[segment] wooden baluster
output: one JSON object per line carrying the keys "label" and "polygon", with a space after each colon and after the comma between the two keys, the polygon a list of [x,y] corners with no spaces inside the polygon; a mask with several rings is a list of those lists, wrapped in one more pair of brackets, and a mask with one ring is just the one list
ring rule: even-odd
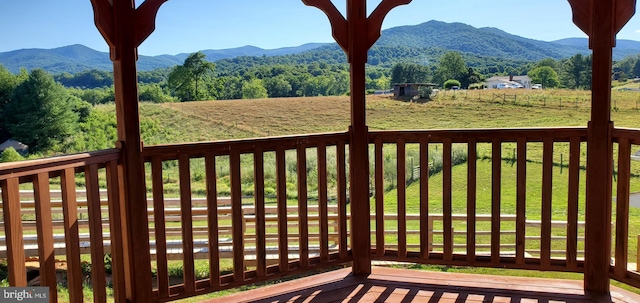
{"label": "wooden baluster", "polygon": [[429,162],[428,139],[421,139],[420,142],[420,244],[421,258],[426,260],[429,259],[430,245],[430,237],[431,231],[429,221],[428,189],[429,177]]}
{"label": "wooden baluster", "polygon": [[94,302],[106,302],[106,279],[104,263],[104,256],[102,218],[98,177],[98,168],[96,164],[85,167],[85,176],[89,225],[91,249],[91,265],[92,285],[94,298]]}
{"label": "wooden baluster", "polygon": [[256,221],[255,225],[256,233],[256,242],[257,274],[261,277],[266,276],[266,221],[264,187],[264,155],[262,150],[259,149],[254,152],[254,181],[256,212]]}
{"label": "wooden baluster", "polygon": [[619,142],[617,191],[616,205],[615,262],[614,273],[617,278],[627,278],[628,247],[629,221],[629,204],[630,182],[630,165],[631,147],[627,138],[621,138]]}
{"label": "wooden baluster", "polygon": [[321,262],[325,262],[329,260],[328,243],[328,218],[327,195],[327,173],[326,150],[326,145],[322,143],[317,147],[318,161],[318,195],[320,235],[320,258]]}
{"label": "wooden baluster", "polygon": [[308,224],[308,215],[307,186],[307,171],[306,146],[300,144],[297,149],[297,164],[298,186],[298,223],[299,245],[300,267],[305,268],[309,266],[309,252],[308,245],[309,241]]}
{"label": "wooden baluster", "polygon": [[384,173],[383,150],[383,144],[381,139],[376,139],[375,144],[375,195],[376,207],[375,205],[376,213],[376,255],[381,258],[385,253],[384,214]]}
{"label": "wooden baluster", "polygon": [[337,152],[337,168],[338,172],[337,181],[338,208],[339,228],[339,255],[340,259],[344,259],[348,257],[348,253],[347,240],[348,236],[347,219],[347,200],[346,193],[347,189],[346,172],[346,166],[345,143],[344,141],[339,141],[336,146]]}
{"label": "wooden baluster", "polygon": [[193,227],[192,222],[193,218],[192,211],[191,184],[190,163],[189,154],[180,154],[178,159],[179,171],[180,203],[182,236],[183,270],[183,278],[185,290],[187,293],[191,293],[195,292],[194,243],[193,242]]}
{"label": "wooden baluster", "polygon": [[526,217],[526,171],[527,161],[526,157],[527,153],[527,143],[526,138],[518,138],[517,145],[517,185],[516,192],[517,190],[516,207],[516,264],[524,265],[525,261]]}
{"label": "wooden baluster", "polygon": [[125,222],[122,211],[124,208],[120,193],[120,181],[117,161],[109,161],[106,165],[107,188],[109,215],[109,220],[111,244],[112,270],[114,297],[114,302],[122,302],[126,301],[125,271],[123,259],[124,259],[124,239],[122,227]]}
{"label": "wooden baluster", "polygon": [[553,175],[553,138],[548,137],[543,140],[543,161],[542,200],[541,241],[541,253],[540,251],[541,265],[544,269],[550,267],[551,247],[551,242],[552,228],[551,224],[552,214],[552,195],[553,183],[552,179]]}
{"label": "wooden baluster", "polygon": [[152,178],[153,201],[154,215],[154,223],[156,251],[157,277],[157,284],[159,296],[161,298],[165,298],[170,295],[169,290],[168,260],[167,255],[166,230],[164,200],[163,175],[162,160],[158,157],[154,157],[151,162]]}
{"label": "wooden baluster", "polygon": [[477,174],[477,145],[475,137],[468,140],[468,158],[467,165],[468,163],[467,180],[467,234],[466,238],[467,242],[467,262],[474,262],[476,258],[476,196]]}
{"label": "wooden baluster", "polygon": [[238,283],[244,281],[244,239],[243,241],[244,228],[242,204],[242,197],[240,169],[240,153],[233,151],[229,155],[230,163],[231,200],[232,216],[233,262],[233,268],[234,282]]}
{"label": "wooden baluster", "polygon": [[53,229],[51,208],[49,178],[47,172],[35,175],[33,180],[35,204],[38,249],[40,266],[40,286],[49,287],[49,302],[57,302],[57,287],[53,238]]}
{"label": "wooden baluster", "polygon": [[5,225],[5,234],[7,246],[8,277],[10,286],[15,287],[23,287],[27,285],[26,276],[25,257],[20,201],[19,186],[19,182],[17,178],[11,178],[0,182],[2,190],[3,206],[3,217]]}
{"label": "wooden baluster", "polygon": [[286,179],[286,165],[285,152],[284,148],[278,148],[276,151],[276,165],[277,201],[278,223],[278,240],[279,262],[279,268],[280,272],[285,272],[289,270],[288,261],[288,231],[287,208]]}
{"label": "wooden baluster", "polygon": [[209,258],[210,284],[211,287],[216,287],[220,286],[220,269],[219,240],[218,208],[217,189],[217,179],[215,155],[211,153],[206,153],[205,158],[207,209],[208,240]]}
{"label": "wooden baluster", "polygon": [[501,177],[501,168],[502,164],[501,153],[501,146],[502,144],[500,139],[494,139],[492,143],[492,203],[491,226],[491,262],[495,264],[500,263],[500,245],[501,241],[500,237],[501,233]]}
{"label": "wooden baluster", "polygon": [[397,211],[398,215],[397,219],[398,229],[398,257],[402,258],[406,258],[407,254],[406,223],[406,146],[404,140],[401,139],[397,141]]}
{"label": "wooden baluster", "polygon": [[443,237],[444,247],[443,251],[444,253],[443,259],[447,261],[451,261],[453,257],[453,238],[452,209],[452,140],[449,138],[445,138],[443,144],[443,164],[442,162],[443,170],[443,225],[444,239]]}
{"label": "wooden baluster", "polygon": [[581,142],[579,137],[572,137],[570,141],[569,180],[568,199],[568,213],[567,218],[568,222],[567,231],[567,244],[566,251],[567,267],[570,269],[577,269],[577,253],[578,247],[577,243],[578,237],[578,208],[580,165],[580,146]]}
{"label": "wooden baluster", "polygon": [[61,172],[61,188],[63,215],[64,224],[66,257],[67,265],[67,286],[69,290],[69,298],[70,302],[83,302],[83,280],[81,264],[79,240],[78,214],[77,205],[75,179],[75,172],[73,168],[67,168]]}

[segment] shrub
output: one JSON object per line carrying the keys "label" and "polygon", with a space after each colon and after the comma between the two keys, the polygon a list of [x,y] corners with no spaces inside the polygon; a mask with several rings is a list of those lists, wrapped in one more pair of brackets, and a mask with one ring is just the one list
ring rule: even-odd
{"label": "shrub", "polygon": [[419,88],[419,95],[421,99],[426,99],[431,100],[431,96],[433,92],[433,88],[427,86],[423,86]]}
{"label": "shrub", "polygon": [[460,87],[460,81],[454,79],[450,79],[450,80],[445,81],[443,85],[445,89],[450,89],[454,86],[456,86]]}
{"label": "shrub", "polygon": [[24,158],[12,147],[8,147],[8,148],[4,150],[0,156],[0,163],[8,162],[12,162],[24,160]]}

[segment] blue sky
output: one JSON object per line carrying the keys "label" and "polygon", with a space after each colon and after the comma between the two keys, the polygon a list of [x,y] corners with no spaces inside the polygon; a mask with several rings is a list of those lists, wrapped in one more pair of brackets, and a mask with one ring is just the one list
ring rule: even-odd
{"label": "blue sky", "polygon": [[[205,49],[220,49],[251,45],[268,49],[289,46],[295,46],[311,42],[332,42],[328,20],[319,10],[306,6],[299,0],[171,0],[164,4],[159,13],[156,32],[140,47],[140,54],[148,55],[187,53]],[[410,4],[396,9],[386,18],[383,28],[417,24],[431,20],[466,23],[476,27],[495,27],[520,36],[547,41],[571,37],[586,37],[571,23],[571,10],[566,0],[509,1],[483,1],[475,0],[441,1],[415,0]],[[106,44],[94,26],[92,8],[89,0],[0,0],[0,52],[26,48],[51,48],[74,44],[82,44],[101,51],[107,51]],[[635,16],[619,34],[618,39],[640,40],[640,16]],[[347,0],[334,0],[335,5],[343,11]],[[381,1],[368,0],[370,10]]]}

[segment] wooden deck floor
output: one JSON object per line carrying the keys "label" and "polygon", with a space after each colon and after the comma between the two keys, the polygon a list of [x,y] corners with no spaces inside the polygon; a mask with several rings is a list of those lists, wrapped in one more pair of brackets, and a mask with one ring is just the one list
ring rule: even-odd
{"label": "wooden deck floor", "polygon": [[209,303],[254,302],[288,302],[305,303],[346,302],[350,303],[363,302],[453,302],[457,303],[470,302],[517,302],[521,303],[540,302],[550,303],[599,302],[640,302],[640,296],[612,286],[611,300],[590,298],[585,295],[582,288],[582,281],[480,275],[433,272],[375,267],[369,277],[355,277],[350,274],[350,268],[335,271],[261,288],[207,301]]}

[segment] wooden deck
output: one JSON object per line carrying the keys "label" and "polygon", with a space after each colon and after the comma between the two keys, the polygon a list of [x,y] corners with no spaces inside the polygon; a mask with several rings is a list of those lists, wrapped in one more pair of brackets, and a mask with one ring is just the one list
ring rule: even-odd
{"label": "wooden deck", "polygon": [[432,272],[414,270],[373,267],[372,274],[367,277],[356,277],[351,275],[351,269],[348,268],[239,293],[207,301],[207,303],[252,302],[346,302],[352,303],[359,302],[519,302],[561,302],[565,303],[582,302],[640,302],[640,296],[616,287],[611,287],[611,301],[606,298],[590,298],[583,293],[583,281],[482,275]]}

